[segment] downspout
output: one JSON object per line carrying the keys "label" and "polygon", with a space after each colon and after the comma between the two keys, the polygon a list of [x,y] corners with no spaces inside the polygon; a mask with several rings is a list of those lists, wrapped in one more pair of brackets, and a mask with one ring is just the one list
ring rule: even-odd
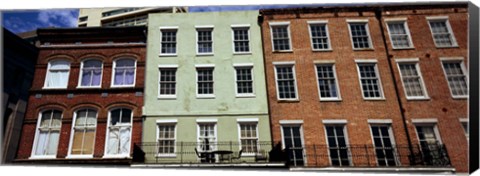
{"label": "downspout", "polygon": [[394,84],[395,94],[396,92],[397,102],[398,102],[403,124],[407,139],[410,154],[411,158],[409,158],[410,164],[410,165],[414,164],[414,160],[413,157],[414,155],[413,148],[410,135],[408,131],[405,115],[403,110],[403,106],[399,95],[398,85],[397,87],[396,79],[392,65],[388,46],[386,42],[387,40],[385,36],[384,29],[382,21],[382,16],[383,8],[381,7],[377,7],[379,8],[375,8],[375,16],[377,19],[380,29],[382,35],[383,43],[385,50],[385,51],[387,58],[389,69],[391,73],[392,80]]}

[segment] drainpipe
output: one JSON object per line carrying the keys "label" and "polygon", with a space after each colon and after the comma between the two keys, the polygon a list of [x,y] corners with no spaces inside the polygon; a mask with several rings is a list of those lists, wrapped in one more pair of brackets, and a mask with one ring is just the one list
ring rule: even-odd
{"label": "drainpipe", "polygon": [[[408,131],[405,115],[403,111],[403,106],[399,94],[400,96],[399,91],[397,86],[396,79],[392,65],[388,46],[386,42],[387,40],[385,36],[383,24],[382,19],[382,15],[383,9],[382,7],[379,7],[375,8],[375,17],[377,18],[380,29],[382,35],[383,43],[384,46],[389,68],[394,85],[397,101],[398,102],[401,115],[403,124],[407,139],[410,155],[412,157],[414,156],[413,148],[412,145],[410,135]],[[411,166],[414,162],[413,158],[410,158],[409,158],[410,164]]]}

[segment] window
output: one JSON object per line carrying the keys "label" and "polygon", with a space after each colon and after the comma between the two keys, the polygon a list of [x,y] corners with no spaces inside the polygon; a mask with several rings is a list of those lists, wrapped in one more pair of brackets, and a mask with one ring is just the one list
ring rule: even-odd
{"label": "window", "polygon": [[214,97],[214,87],[213,72],[214,68],[212,67],[197,67],[197,97]]}
{"label": "window", "polygon": [[328,30],[326,22],[309,22],[309,30],[310,32],[312,49],[315,50],[327,50],[331,49],[330,46],[330,44]]}
{"label": "window", "polygon": [[166,29],[161,29],[161,44],[160,55],[175,55],[177,51],[176,46],[176,41],[177,29],[168,29],[164,28]]}
{"label": "window", "polygon": [[327,137],[327,141],[329,152],[330,159],[332,166],[348,166],[350,165],[350,161],[348,147],[346,142],[346,138],[345,129],[344,125],[327,125],[329,126],[325,126],[326,130]]}
{"label": "window", "polygon": [[130,154],[130,146],[132,126],[132,119],[133,117],[132,110],[124,108],[120,108],[112,110],[109,114],[106,145],[106,152],[105,152],[107,156],[117,156],[128,157]]}
{"label": "window", "polygon": [[338,92],[338,87],[336,79],[335,67],[334,64],[317,64],[316,67],[318,83],[319,92],[320,96],[320,100],[339,100],[340,96]]}
{"label": "window", "polygon": [[39,157],[48,157],[55,158],[57,151],[58,143],[60,135],[61,124],[62,112],[57,110],[48,110],[40,113],[40,116],[38,121],[37,126],[35,141],[32,154],[32,158]]}
{"label": "window", "polygon": [[390,125],[372,125],[371,128],[372,135],[375,151],[376,156],[378,165],[381,166],[396,166],[396,162],[394,143],[393,139],[391,136]]}
{"label": "window", "polygon": [[297,95],[294,65],[275,65],[277,93],[277,98],[280,100],[298,100]]}
{"label": "window", "polygon": [[97,111],[90,109],[83,109],[76,112],[74,118],[72,126],[72,131],[70,143],[70,155],[85,155],[93,157],[94,144],[95,140],[95,136],[97,121]]}
{"label": "window", "polygon": [[463,128],[465,135],[468,141],[469,139],[469,131],[468,122],[468,118],[467,121],[461,121],[461,124]]}
{"label": "window", "polygon": [[199,123],[198,126],[198,133],[199,147],[199,151],[211,151],[216,150],[216,123]]}
{"label": "window", "polygon": [[213,27],[209,28],[197,28],[197,54],[213,54],[213,37],[212,33],[213,31]]}
{"label": "window", "polygon": [[382,99],[383,95],[380,80],[378,76],[378,72],[377,68],[376,63],[357,63],[359,74],[361,85],[362,94],[365,100],[366,99]]}
{"label": "window", "polygon": [[236,75],[236,92],[237,96],[251,96],[254,94],[253,81],[252,66],[237,66],[235,67]]}
{"label": "window", "polygon": [[453,47],[457,46],[457,44],[451,28],[447,17],[427,17],[428,22],[431,29],[433,39],[436,46],[437,47]]}
{"label": "window", "polygon": [[160,68],[159,71],[160,75],[159,88],[159,97],[163,97],[168,98],[168,97],[172,98],[176,97],[176,74],[177,68]]}
{"label": "window", "polygon": [[407,99],[420,99],[427,98],[427,93],[425,89],[424,84],[419,68],[418,63],[414,62],[398,62],[398,67],[400,71],[400,74]]}
{"label": "window", "polygon": [[351,37],[352,42],[353,46],[353,49],[369,49],[373,48],[371,43],[372,43],[369,35],[368,26],[368,22],[349,22],[349,26]]}
{"label": "window", "polygon": [[55,61],[50,61],[48,64],[48,70],[45,83],[44,88],[67,88],[69,78],[70,62],[65,60],[53,60]]}
{"label": "window", "polygon": [[467,78],[464,71],[462,63],[462,61],[448,60],[443,60],[442,64],[445,74],[450,90],[451,93],[454,98],[464,98],[468,97],[468,91]]}
{"label": "window", "polygon": [[438,130],[435,124],[424,124],[418,125],[417,123],[416,128],[416,129],[420,145],[420,148],[425,159],[426,164],[431,165],[435,163],[441,163],[442,161],[442,153],[441,142],[439,139]]}
{"label": "window", "polygon": [[232,28],[233,32],[233,37],[234,53],[250,53],[249,38],[250,31],[249,33],[249,27],[234,27]]}
{"label": "window", "polygon": [[272,39],[273,51],[291,51],[290,35],[289,28],[289,22],[281,22],[279,23],[270,23],[271,33]]}
{"label": "window", "polygon": [[239,125],[240,131],[240,135],[241,149],[242,149],[244,153],[248,154],[249,153],[257,153],[258,151],[258,143],[257,124],[255,123],[240,123]]}
{"label": "window", "polygon": [[406,22],[406,21],[401,20],[403,21],[388,21],[387,24],[389,34],[393,49],[413,48],[413,45],[411,41],[411,38],[407,23]]}
{"label": "window", "polygon": [[304,148],[304,144],[302,130],[302,126],[299,124],[290,124],[288,125],[282,125],[281,129],[282,133],[283,141],[282,141],[286,150],[288,154],[289,162],[293,164],[295,166],[303,166],[305,165],[306,157]]}
{"label": "window", "polygon": [[112,88],[113,87],[129,87],[134,86],[135,82],[136,62],[135,60],[131,59],[119,59],[115,61],[114,61],[113,82]]}
{"label": "window", "polygon": [[80,87],[101,87],[102,73],[102,62],[98,60],[87,60],[82,62],[81,67],[81,71],[80,76],[81,74],[80,83]]}
{"label": "window", "polygon": [[162,156],[175,155],[175,127],[176,123],[173,123],[169,124],[159,124],[158,127],[158,152],[157,152],[159,156]]}

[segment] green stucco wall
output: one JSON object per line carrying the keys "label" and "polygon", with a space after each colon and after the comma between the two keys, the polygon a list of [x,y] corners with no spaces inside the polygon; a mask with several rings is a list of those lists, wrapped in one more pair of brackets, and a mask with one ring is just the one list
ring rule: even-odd
{"label": "green stucco wall", "polygon": [[[258,11],[240,11],[233,12],[186,13],[182,14],[150,14],[148,20],[148,38],[145,85],[145,102],[144,111],[145,119],[143,127],[143,142],[155,142],[157,134],[157,120],[177,120],[176,127],[176,142],[197,142],[197,119],[217,119],[217,141],[228,141],[239,142],[238,119],[258,119],[257,127],[258,141],[271,141],[270,133],[262,48],[260,28],[257,24]],[[215,64],[213,73],[215,98],[202,99],[196,97],[196,64]],[[254,97],[236,97],[234,64],[246,64],[253,64]],[[173,65],[178,65],[176,75],[176,99],[163,99],[158,97],[159,85],[159,65]],[[251,54],[234,54],[232,47],[232,25],[246,25],[250,25],[250,46]],[[213,55],[207,56],[197,56],[196,51],[196,26],[213,25]],[[160,50],[160,27],[173,27],[178,27],[177,34],[177,56],[159,56]],[[189,152],[194,152],[191,146]]]}

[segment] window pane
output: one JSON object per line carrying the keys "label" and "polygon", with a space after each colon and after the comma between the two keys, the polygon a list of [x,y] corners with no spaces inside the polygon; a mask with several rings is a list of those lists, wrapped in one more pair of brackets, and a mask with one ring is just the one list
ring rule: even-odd
{"label": "window pane", "polygon": [[289,35],[288,26],[271,26],[272,31],[272,35],[273,45],[274,50],[290,50],[290,42]]}
{"label": "window pane", "polygon": [[382,94],[380,90],[380,85],[378,77],[376,71],[375,66],[376,68],[376,64],[358,64],[358,68],[360,73],[360,79],[362,87],[363,95],[366,98],[381,98]]}
{"label": "window pane", "polygon": [[328,42],[329,39],[328,38],[326,28],[326,24],[317,24],[313,25],[314,24],[310,25],[310,32],[312,39],[313,49],[329,49]]}
{"label": "window pane", "polygon": [[369,37],[366,26],[367,26],[367,23],[350,23],[350,27],[352,40],[354,48],[356,49],[367,48],[371,48],[369,41],[370,40]]}
{"label": "window pane", "polygon": [[277,78],[277,88],[278,94],[280,99],[296,99],[296,91],[295,80],[293,70],[293,66],[276,66]]}
{"label": "window pane", "polygon": [[468,92],[467,79],[462,69],[461,62],[443,62],[443,65],[451,92],[454,96],[468,96]]}
{"label": "window pane", "polygon": [[317,65],[317,72],[320,95],[323,98],[338,98],[337,91],[335,73],[334,75],[333,65]]}

